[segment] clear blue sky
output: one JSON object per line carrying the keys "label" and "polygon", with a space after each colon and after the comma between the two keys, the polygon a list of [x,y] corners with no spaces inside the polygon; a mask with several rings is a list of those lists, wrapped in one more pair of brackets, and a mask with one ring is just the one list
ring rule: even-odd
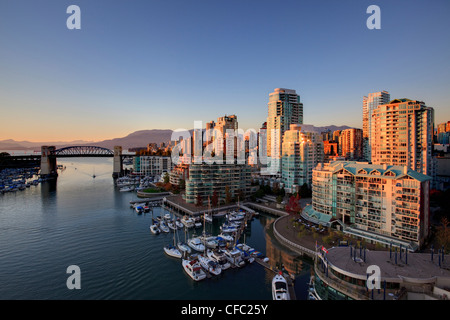
{"label": "clear blue sky", "polygon": [[[436,123],[450,120],[450,1],[446,0],[378,0],[264,1],[260,0],[104,1],[94,0],[46,1],[1,0],[0,5],[0,102],[1,114],[0,139],[40,141],[72,140],[77,139],[98,140],[123,136],[136,130],[192,128],[194,120],[211,121],[225,114],[237,114],[240,128],[258,128],[266,120],[268,95],[274,88],[283,87],[297,90],[304,105],[304,122],[318,126],[335,124],[362,127],[362,97],[370,92],[388,90],[393,98],[408,98],[421,100],[435,109]],[[370,30],[366,28],[367,6],[375,4],[381,8],[381,30]],[[67,7],[73,3],[81,8],[81,30],[66,29]]]}

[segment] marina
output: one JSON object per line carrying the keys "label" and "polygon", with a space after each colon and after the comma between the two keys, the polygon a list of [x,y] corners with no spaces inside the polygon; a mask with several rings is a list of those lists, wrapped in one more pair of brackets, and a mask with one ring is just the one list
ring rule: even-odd
{"label": "marina", "polygon": [[[196,221],[196,216],[177,215],[159,205],[149,206],[148,211],[137,212],[132,204],[141,204],[144,210],[146,198],[136,198],[136,192],[120,192],[109,175],[102,172],[110,170],[112,159],[72,159],[59,162],[67,168],[60,172],[57,181],[44,181],[21,192],[6,193],[0,197],[1,206],[0,219],[2,230],[0,237],[0,253],[3,257],[0,275],[5,280],[0,290],[0,296],[5,299],[187,299],[238,299],[272,300],[271,283],[274,272],[260,264],[258,259],[241,267],[232,267],[221,249],[206,248],[206,255],[211,259],[216,258],[222,270],[219,275],[211,274],[201,281],[193,281],[183,269],[181,259],[168,256],[163,248],[173,243],[175,233],[177,248],[181,251],[180,246],[185,248],[191,235],[202,236],[203,220]],[[247,227],[242,229],[241,241],[267,257],[270,264],[286,267],[299,272],[295,282],[298,299],[306,298],[309,275],[307,265],[295,265],[271,245],[267,252],[268,240],[265,235],[265,228],[274,218],[260,214],[247,221]],[[205,223],[205,231],[211,236],[223,238],[225,243],[234,241],[233,234],[219,229],[226,220],[226,215],[213,217],[213,223]],[[68,290],[65,285],[67,279],[66,268],[73,264],[79,265],[82,273],[82,290],[75,291]],[[150,228],[168,214],[184,226],[175,232],[166,227],[166,232],[153,233]],[[95,165],[96,178],[81,172],[92,172]],[[191,249],[191,255],[201,253]],[[20,289],[25,286],[29,288],[26,292]],[[185,228],[183,221],[191,227]]]}

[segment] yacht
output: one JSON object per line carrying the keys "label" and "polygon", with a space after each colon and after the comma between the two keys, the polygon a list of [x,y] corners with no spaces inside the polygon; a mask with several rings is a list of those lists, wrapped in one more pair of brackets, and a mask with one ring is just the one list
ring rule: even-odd
{"label": "yacht", "polygon": [[280,272],[279,274],[275,275],[272,281],[272,292],[273,300],[290,300],[290,295],[289,293],[287,280],[283,277],[282,273]]}
{"label": "yacht", "polygon": [[161,220],[159,225],[159,229],[163,232],[165,233],[169,233],[170,231],[170,230],[164,222],[164,221]]}
{"label": "yacht", "polygon": [[178,229],[182,229],[183,228],[183,224],[181,222],[179,218],[178,217],[175,221],[175,224]]}
{"label": "yacht", "polygon": [[179,250],[180,250],[183,255],[183,253],[186,254],[190,254],[192,251],[190,246],[189,248],[189,245],[184,242],[178,242],[177,246]]}
{"label": "yacht", "polygon": [[119,189],[120,192],[126,192],[133,191],[134,189],[134,187],[130,186],[126,186]]}
{"label": "yacht", "polygon": [[234,226],[224,225],[220,227],[221,231],[221,233],[230,233],[237,232],[238,228]]}
{"label": "yacht", "polygon": [[230,213],[228,216],[228,221],[240,221],[244,219],[245,215],[246,214],[238,213]]}
{"label": "yacht", "polygon": [[218,242],[216,238],[217,237],[204,235],[200,237],[200,239],[204,245],[208,248],[212,248],[213,249],[217,247],[218,246]]}
{"label": "yacht", "polygon": [[187,228],[193,228],[194,226],[194,219],[191,218],[185,215],[181,220],[181,223]]}
{"label": "yacht", "polygon": [[195,220],[194,218],[194,227],[197,228],[201,228],[203,225],[200,220],[200,218],[196,218]]}
{"label": "yacht", "polygon": [[234,248],[232,248],[224,251],[225,256],[232,266],[238,267],[242,267],[246,264],[245,263],[242,258],[241,253],[241,252]]}
{"label": "yacht", "polygon": [[157,224],[152,224],[150,227],[150,231],[154,234],[158,234],[162,231],[159,229]]}
{"label": "yacht", "polygon": [[224,233],[220,233],[217,237],[217,238],[222,239],[226,241],[231,242],[234,240],[234,237],[228,234]]}
{"label": "yacht", "polygon": [[206,255],[199,255],[198,258],[200,264],[205,270],[214,275],[220,275],[220,274],[222,270],[219,264],[215,261],[211,259]]}
{"label": "yacht", "polygon": [[255,259],[251,254],[255,250],[247,245],[240,243],[242,244],[237,244],[235,248],[242,253],[241,254],[241,255],[244,261],[249,263],[253,263]]}
{"label": "yacht", "polygon": [[178,229],[177,228],[173,220],[166,220],[166,221],[168,228],[174,231]]}
{"label": "yacht", "polygon": [[201,241],[199,237],[195,237],[188,240],[188,245],[193,249],[197,251],[202,252],[205,250],[205,247]]}
{"label": "yacht", "polygon": [[207,252],[207,256],[211,259],[215,261],[220,265],[222,270],[225,270],[231,267],[231,266],[227,259],[223,250],[209,250],[208,248]]}
{"label": "yacht", "polygon": [[190,260],[182,259],[182,265],[185,271],[194,281],[198,281],[202,280],[206,278],[206,273],[203,271],[201,266],[197,260]]}

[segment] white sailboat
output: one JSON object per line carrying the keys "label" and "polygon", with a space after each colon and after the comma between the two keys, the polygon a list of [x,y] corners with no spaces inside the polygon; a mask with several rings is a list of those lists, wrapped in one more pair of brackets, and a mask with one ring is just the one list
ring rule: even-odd
{"label": "white sailboat", "polygon": [[192,252],[191,248],[189,246],[186,242],[187,242],[187,228],[185,228],[184,231],[185,236],[184,241],[185,242],[181,242],[180,239],[177,244],[178,249],[186,256]]}
{"label": "white sailboat", "polygon": [[153,223],[150,227],[151,232],[154,234],[160,234],[161,232],[161,231],[158,226],[158,224],[152,217],[152,221]]}
{"label": "white sailboat", "polygon": [[182,258],[182,254],[179,249],[175,246],[175,241],[176,241],[175,237],[175,233],[174,232],[173,240],[173,244],[166,245],[164,248],[165,253],[170,256],[177,258]]}
{"label": "white sailboat", "polygon": [[180,250],[173,245],[166,245],[164,248],[165,253],[170,256],[173,257],[178,258],[182,258],[182,254],[181,254]]}

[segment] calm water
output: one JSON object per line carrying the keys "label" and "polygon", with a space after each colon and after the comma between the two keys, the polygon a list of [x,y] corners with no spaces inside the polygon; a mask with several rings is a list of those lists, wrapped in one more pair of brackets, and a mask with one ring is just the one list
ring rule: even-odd
{"label": "calm water", "polygon": [[[0,299],[214,299],[248,299],[271,300],[271,280],[274,274],[255,263],[242,268],[226,270],[220,277],[208,279],[198,283],[193,281],[185,274],[180,261],[165,255],[162,248],[173,239],[173,234],[153,235],[149,230],[151,214],[138,215],[130,208],[129,201],[137,199],[135,193],[122,193],[112,184],[112,158],[88,159],[74,158],[57,161],[67,167],[59,175],[57,183],[48,182],[14,193],[0,195]],[[251,227],[245,238],[247,243],[265,254],[278,266],[282,264],[290,271],[296,273],[296,299],[305,299],[310,270],[309,265],[297,257],[281,250],[266,237],[264,229],[275,218],[262,215],[251,222]],[[69,290],[66,286],[68,265],[78,265],[81,270],[81,290]],[[163,215],[166,211],[161,208],[155,208],[154,215]],[[184,238],[184,232],[179,232],[180,238]],[[94,172],[97,178],[92,178]]]}

